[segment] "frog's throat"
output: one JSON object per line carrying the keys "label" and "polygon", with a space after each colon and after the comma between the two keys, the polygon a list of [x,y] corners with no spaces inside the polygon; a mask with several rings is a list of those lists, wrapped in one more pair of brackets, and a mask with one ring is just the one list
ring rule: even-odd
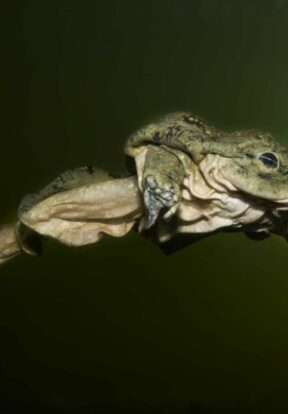
{"label": "frog's throat", "polygon": [[273,219],[271,219],[271,205],[236,188],[224,175],[219,167],[220,164],[219,155],[208,154],[197,166],[195,165],[186,172],[186,176],[183,183],[182,200],[177,211],[178,223],[177,227],[172,230],[170,226],[164,223],[160,223],[158,237],[160,242],[164,242],[172,238],[175,233],[210,233],[222,229],[243,229],[256,224],[256,231],[268,231],[273,225]]}

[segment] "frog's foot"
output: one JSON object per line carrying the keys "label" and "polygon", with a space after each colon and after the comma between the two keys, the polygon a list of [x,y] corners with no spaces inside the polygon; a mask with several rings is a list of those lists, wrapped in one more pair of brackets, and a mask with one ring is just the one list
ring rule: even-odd
{"label": "frog's foot", "polygon": [[143,186],[144,194],[144,201],[147,212],[147,216],[145,222],[144,229],[148,229],[154,225],[162,209],[166,210],[163,216],[165,219],[169,219],[173,215],[177,209],[180,198],[180,188],[178,184],[165,175],[153,176],[155,175],[148,175],[144,180]]}

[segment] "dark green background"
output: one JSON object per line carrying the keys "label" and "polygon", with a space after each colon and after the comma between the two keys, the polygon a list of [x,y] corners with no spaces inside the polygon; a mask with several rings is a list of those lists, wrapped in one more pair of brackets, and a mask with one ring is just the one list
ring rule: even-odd
{"label": "dark green background", "polygon": [[[274,237],[260,243],[250,241],[242,235],[222,235],[211,237],[170,257],[164,257],[157,247],[133,233],[122,239],[107,239],[94,246],[72,249],[51,241],[46,244],[43,258],[20,257],[0,268],[0,413],[120,413],[222,413],[288,413],[288,247],[282,239]],[[122,149],[123,141],[133,130],[171,111],[191,109],[222,129],[260,128],[269,131],[288,144],[288,1],[174,0],[161,1],[104,0],[36,1],[0,0],[0,130],[1,222],[13,221],[21,196],[40,188],[61,172],[71,167],[92,164],[120,173],[125,171]]]}

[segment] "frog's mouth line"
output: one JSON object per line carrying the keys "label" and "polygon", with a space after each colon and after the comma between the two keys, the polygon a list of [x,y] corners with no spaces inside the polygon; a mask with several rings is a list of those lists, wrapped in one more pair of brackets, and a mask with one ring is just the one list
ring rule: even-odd
{"label": "frog's mouth line", "polygon": [[248,191],[244,188],[238,186],[230,180],[226,178],[222,171],[222,158],[218,155],[208,155],[199,165],[199,169],[204,179],[208,186],[221,193],[225,192],[231,196],[236,193],[240,194],[242,196],[239,198],[244,198],[250,200],[251,204],[256,205],[264,205],[266,210],[270,209],[277,217],[278,211],[281,216],[281,211],[284,212],[288,210],[288,197],[278,199],[276,198],[266,198],[260,195],[255,195]]}
{"label": "frog's mouth line", "polygon": [[222,230],[242,230],[260,234],[268,235],[273,232],[285,236],[288,232],[288,199],[274,200],[268,200],[254,195],[239,189],[223,176],[219,167],[219,156],[215,155],[209,155],[202,160],[197,168],[190,171],[188,175],[184,178],[182,194],[182,199],[177,211],[177,227],[172,227],[163,222],[159,224],[159,232],[158,237],[160,242],[165,242],[173,237],[177,233],[207,234]]}
{"label": "frog's mouth line", "polygon": [[[207,185],[220,192],[235,192],[237,191],[243,193],[254,195],[256,198],[263,199],[274,202],[277,204],[288,204],[288,180],[284,192],[282,189],[282,198],[279,198],[279,189],[271,184],[269,194],[266,198],[262,189],[255,186],[249,186],[249,180],[253,183],[253,179],[246,178],[244,177],[240,182],[235,172],[231,175],[226,163],[227,158],[219,155],[209,154],[197,165]],[[270,175],[268,172],[265,177],[265,182]],[[286,184],[286,179],[282,182]],[[239,177],[241,177],[241,173],[239,173]],[[257,175],[261,176],[261,174],[260,173]]]}

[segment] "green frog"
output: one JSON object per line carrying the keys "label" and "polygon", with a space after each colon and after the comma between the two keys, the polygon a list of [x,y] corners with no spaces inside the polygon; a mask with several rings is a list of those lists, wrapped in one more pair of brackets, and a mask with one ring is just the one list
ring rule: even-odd
{"label": "green frog", "polygon": [[[9,248],[5,250],[5,237],[0,238],[0,251],[7,252],[2,261],[15,256],[15,250],[24,251],[30,254],[37,254],[40,250],[35,240],[50,237],[72,246],[77,246],[94,243],[106,234],[118,237],[123,236],[133,228],[142,235],[158,243],[166,253],[171,253],[196,240],[221,231],[244,231],[247,236],[256,239],[262,239],[274,233],[287,237],[288,205],[288,151],[270,134],[253,130],[228,133],[220,131],[199,117],[189,112],[176,112],[138,130],[127,139],[124,149],[128,162],[130,175],[123,178],[116,178],[93,167],[82,167],[63,173],[38,193],[24,197],[18,212],[18,222],[16,226],[5,227]],[[15,248],[13,251],[13,235],[15,233]]]}

